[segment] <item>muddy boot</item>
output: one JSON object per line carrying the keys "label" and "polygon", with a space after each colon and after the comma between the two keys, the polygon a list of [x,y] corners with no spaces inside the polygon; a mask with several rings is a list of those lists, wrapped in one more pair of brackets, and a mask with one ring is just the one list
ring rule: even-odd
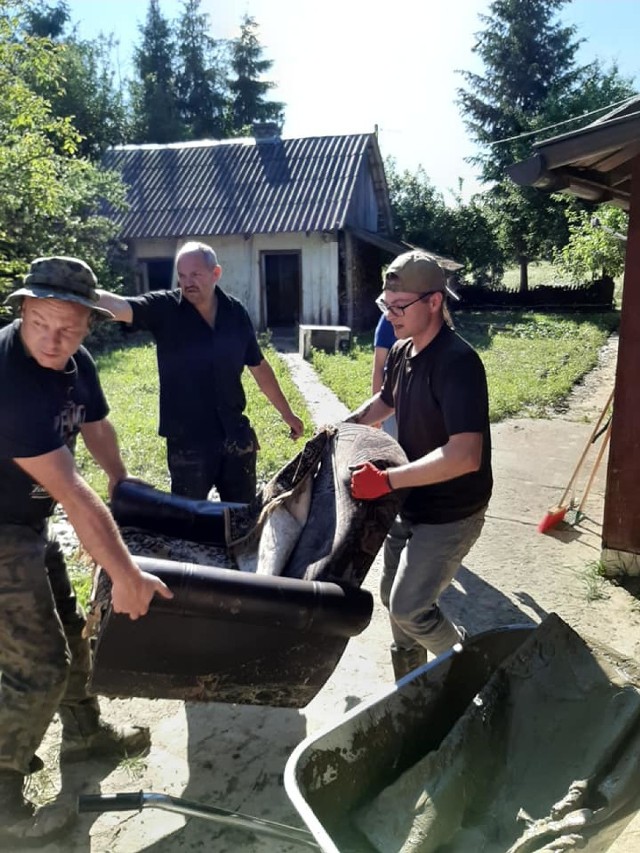
{"label": "muddy boot", "polygon": [[397,681],[415,669],[427,663],[428,651],[417,644],[409,648],[401,647],[391,645],[391,656],[395,680]]}
{"label": "muddy boot", "polygon": [[24,776],[16,771],[8,770],[0,770],[0,849],[11,851],[26,847],[32,848],[46,845],[64,835],[76,821],[76,810],[71,805],[58,802],[39,807],[24,798],[23,793]]}
{"label": "muddy boot", "polygon": [[150,746],[150,733],[147,727],[129,726],[115,727],[101,719],[97,700],[91,698],[77,705],[60,705],[59,713],[62,724],[61,761],[69,763],[97,758],[124,758],[146,754]]}

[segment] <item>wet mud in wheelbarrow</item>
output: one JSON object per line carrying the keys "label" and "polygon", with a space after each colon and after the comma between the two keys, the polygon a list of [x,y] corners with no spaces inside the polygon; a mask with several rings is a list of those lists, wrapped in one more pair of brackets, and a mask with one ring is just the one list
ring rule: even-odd
{"label": "wet mud in wheelbarrow", "polygon": [[302,708],[310,702],[334,671],[350,638],[362,632],[371,621],[373,595],[360,587],[403,500],[402,492],[394,492],[376,501],[354,501],[349,492],[350,468],[369,459],[384,467],[407,461],[399,445],[382,431],[348,423],[320,431],[259,493],[251,505],[186,500],[137,483],[124,482],[115,489],[111,508],[132,554],[142,568],[161,577],[174,592],[173,600],[154,600],[147,617],[134,622],[112,611],[108,578],[101,572],[93,605],[94,663],[90,688],[96,694],[123,698],[144,697]]}
{"label": "wet mud in wheelbarrow", "polygon": [[385,694],[353,710],[336,725],[303,741],[291,755],[285,773],[285,787],[292,802],[325,853],[472,853],[522,853],[567,850],[577,846],[591,853],[630,853],[638,848],[640,825],[640,675],[634,663],[605,648],[588,643],[552,613],[538,628],[502,629],[473,637],[465,646],[412,673]]}

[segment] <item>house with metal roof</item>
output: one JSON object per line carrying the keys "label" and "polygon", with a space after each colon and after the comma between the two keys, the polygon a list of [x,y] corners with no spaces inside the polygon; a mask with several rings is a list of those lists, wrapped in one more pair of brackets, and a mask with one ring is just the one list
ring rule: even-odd
{"label": "house with metal roof", "polygon": [[115,215],[135,272],[135,291],[166,288],[174,284],[173,258],[177,249],[188,240],[201,240],[215,248],[223,272],[221,287],[244,302],[257,329],[291,326],[299,323],[370,328],[377,318],[373,301],[380,289],[382,267],[408,246],[393,239],[392,216],[383,164],[375,133],[282,139],[271,125],[251,138],[152,145],[128,145],[111,148],[105,153],[104,167],[119,170],[128,189],[129,210]]}

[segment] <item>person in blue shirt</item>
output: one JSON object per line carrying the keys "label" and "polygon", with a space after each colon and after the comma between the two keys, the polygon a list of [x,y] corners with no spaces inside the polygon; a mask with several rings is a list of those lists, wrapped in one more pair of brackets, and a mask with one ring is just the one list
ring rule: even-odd
{"label": "person in blue shirt", "polygon": [[[372,395],[378,394],[383,384],[385,363],[389,351],[397,339],[392,325],[385,315],[381,315],[374,334],[374,355],[372,371]],[[383,430],[397,440],[397,427],[395,413],[381,423]]]}

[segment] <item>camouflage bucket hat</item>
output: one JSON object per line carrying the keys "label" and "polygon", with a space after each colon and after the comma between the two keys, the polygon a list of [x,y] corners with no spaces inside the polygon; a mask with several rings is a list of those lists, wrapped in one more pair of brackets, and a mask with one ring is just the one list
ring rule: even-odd
{"label": "camouflage bucket hat", "polygon": [[78,258],[62,256],[36,258],[31,264],[29,272],[23,279],[23,286],[9,295],[6,300],[27,296],[36,298],[55,299],[77,303],[87,307],[100,316],[113,319],[114,315],[109,311],[98,306],[97,279],[90,266]]}

